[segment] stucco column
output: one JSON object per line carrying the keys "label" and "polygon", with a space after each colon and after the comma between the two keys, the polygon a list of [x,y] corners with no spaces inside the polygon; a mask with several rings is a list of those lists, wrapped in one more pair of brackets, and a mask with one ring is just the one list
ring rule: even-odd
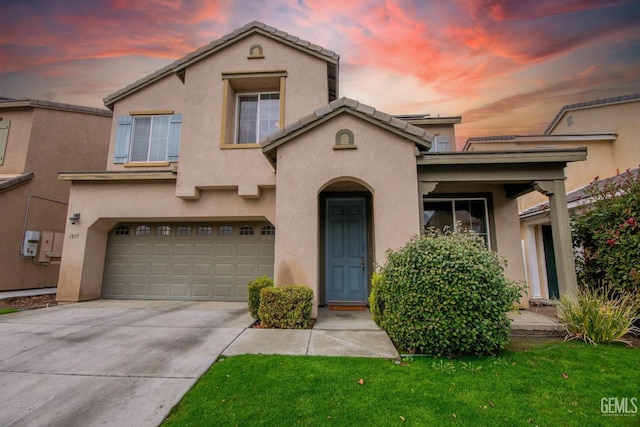
{"label": "stucco column", "polygon": [[526,262],[527,262],[532,295],[530,297],[534,299],[538,298],[542,298],[539,273],[538,261],[534,226],[525,226],[525,233]]}
{"label": "stucco column", "polygon": [[567,204],[564,180],[553,180],[551,181],[539,181],[534,184],[534,188],[538,191],[548,196],[549,200],[553,244],[555,255],[556,266],[559,289],[561,295],[566,295],[570,298],[575,299],[577,294],[577,281],[573,251],[569,216]]}
{"label": "stucco column", "polygon": [[437,182],[420,181],[418,182],[419,210],[420,232],[421,235],[424,231],[424,213],[423,200],[425,196],[434,191],[438,184]]}

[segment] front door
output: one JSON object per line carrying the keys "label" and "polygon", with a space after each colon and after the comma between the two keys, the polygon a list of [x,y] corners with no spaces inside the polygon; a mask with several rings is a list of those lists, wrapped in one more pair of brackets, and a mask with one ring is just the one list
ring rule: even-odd
{"label": "front door", "polygon": [[326,203],[326,269],[325,273],[326,283],[326,297],[327,303],[366,303],[367,293],[366,279],[367,251],[365,198],[360,197],[353,197],[349,198],[327,198]]}

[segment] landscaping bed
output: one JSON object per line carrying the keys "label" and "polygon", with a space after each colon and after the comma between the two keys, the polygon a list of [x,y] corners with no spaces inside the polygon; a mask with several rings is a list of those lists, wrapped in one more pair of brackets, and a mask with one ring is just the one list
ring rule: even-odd
{"label": "landscaping bed", "polygon": [[11,298],[0,300],[0,309],[9,308],[20,310],[26,310],[49,307],[57,305],[56,298],[56,294],[43,295]]}

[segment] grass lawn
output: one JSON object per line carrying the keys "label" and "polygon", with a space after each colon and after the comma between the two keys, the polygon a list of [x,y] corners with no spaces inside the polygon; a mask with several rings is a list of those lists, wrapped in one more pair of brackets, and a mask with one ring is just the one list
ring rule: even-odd
{"label": "grass lawn", "polygon": [[0,308],[0,315],[14,313],[19,311],[19,310],[12,308]]}
{"label": "grass lawn", "polygon": [[[200,426],[209,425],[272,426],[289,425],[391,426],[395,425],[418,426],[474,425],[481,426],[511,425],[534,426],[579,426],[640,425],[640,350],[619,345],[602,345],[595,347],[579,342],[564,343],[556,340],[538,339],[535,344],[513,343],[508,350],[497,356],[481,358],[439,359],[412,357],[397,365],[394,361],[377,359],[288,356],[246,355],[219,359],[173,410],[163,426]],[[601,399],[611,397],[636,399],[637,413],[627,416],[604,416],[601,412]],[[628,411],[635,408],[629,401]]]}

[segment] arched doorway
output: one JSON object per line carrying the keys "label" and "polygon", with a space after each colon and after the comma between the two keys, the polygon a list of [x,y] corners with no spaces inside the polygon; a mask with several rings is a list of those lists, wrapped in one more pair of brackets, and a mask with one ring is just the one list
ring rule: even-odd
{"label": "arched doorway", "polygon": [[320,267],[320,289],[321,303],[328,305],[367,305],[370,288],[370,278],[373,271],[373,198],[372,193],[365,184],[351,178],[345,178],[330,183],[323,188],[319,195]]}

